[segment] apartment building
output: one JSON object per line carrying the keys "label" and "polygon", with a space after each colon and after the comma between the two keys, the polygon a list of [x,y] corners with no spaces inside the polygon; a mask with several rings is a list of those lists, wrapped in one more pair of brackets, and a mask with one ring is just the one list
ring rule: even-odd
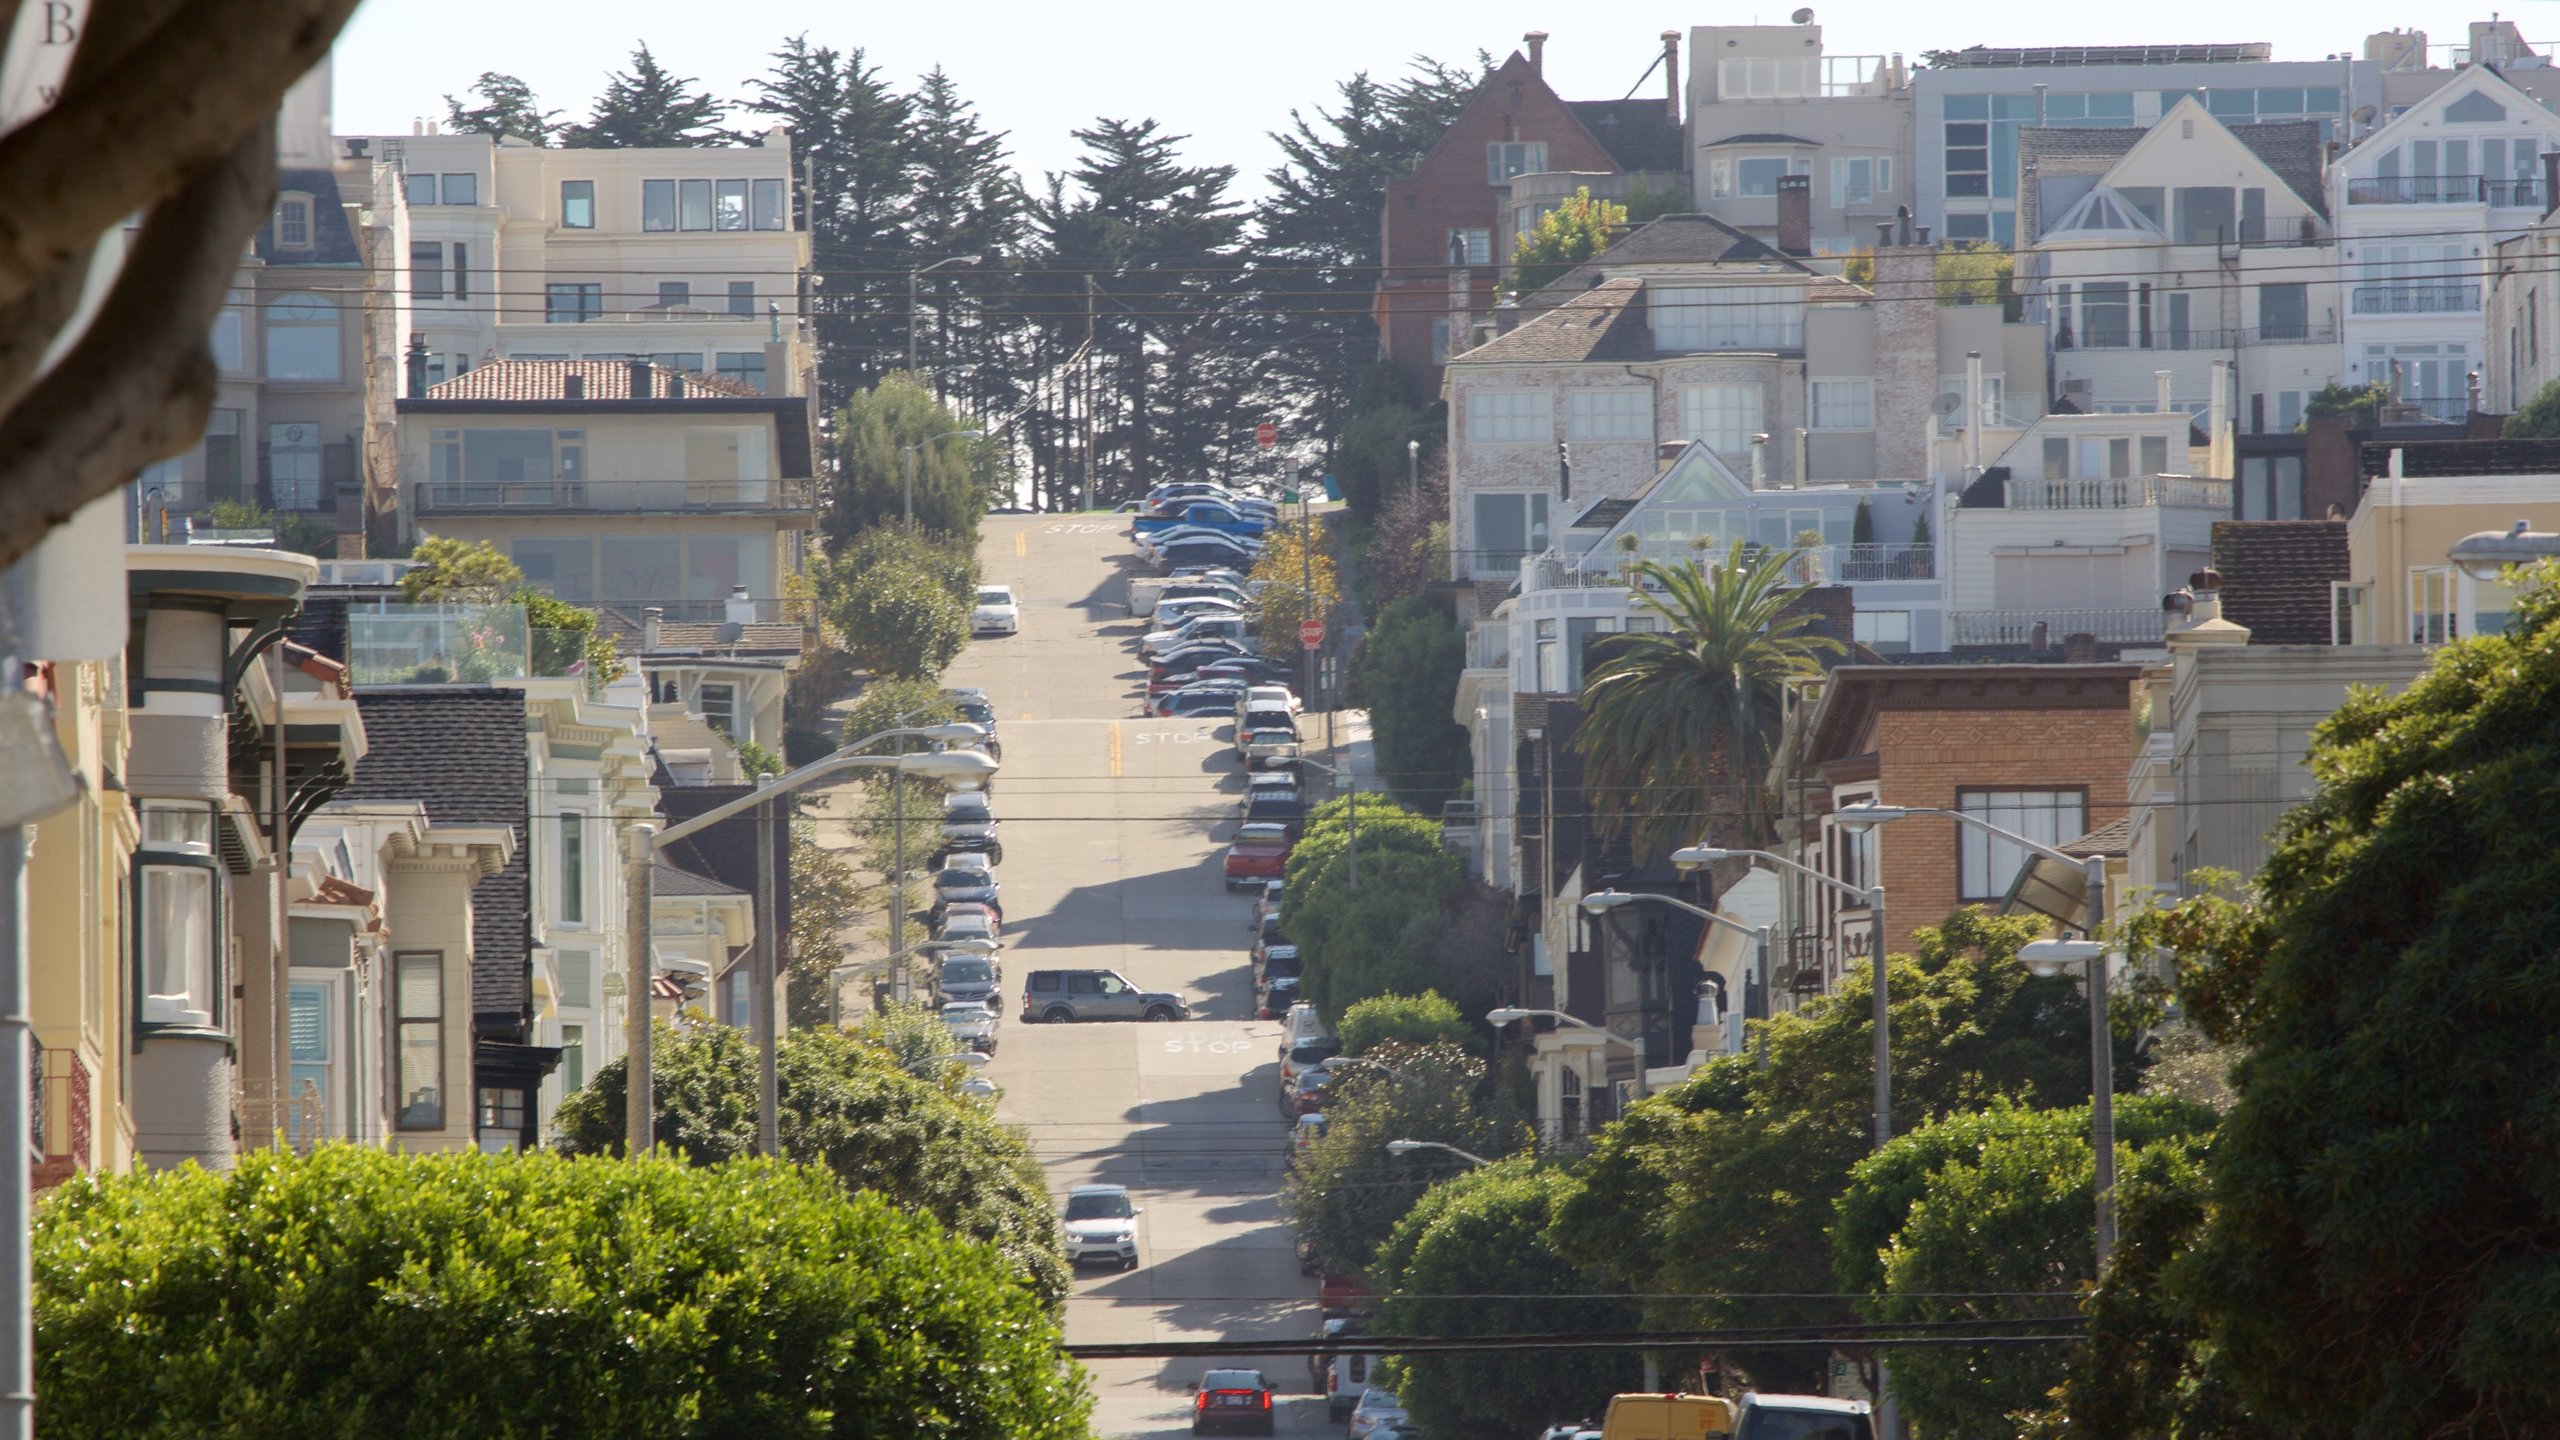
{"label": "apartment building", "polygon": [[1791,175],[1809,179],[1808,248],[1813,255],[1839,255],[1876,244],[1876,225],[1895,220],[1914,200],[1912,73],[1901,56],[1827,54],[1822,26],[1809,20],[1800,24],[1697,26],[1688,31],[1690,64],[1687,84],[1690,191],[1697,209],[1773,245],[1780,244],[1780,180]]}

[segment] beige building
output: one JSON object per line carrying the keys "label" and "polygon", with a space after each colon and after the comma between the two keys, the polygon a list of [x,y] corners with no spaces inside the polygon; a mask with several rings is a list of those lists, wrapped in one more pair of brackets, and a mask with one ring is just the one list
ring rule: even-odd
{"label": "beige building", "polygon": [[2350,577],[2335,588],[2334,611],[2340,644],[2433,645],[2502,629],[2512,605],[2512,591],[2495,581],[2475,578],[2447,559],[2451,547],[2468,534],[2506,531],[2519,519],[2538,532],[2560,528],[2560,473],[2480,473],[2497,465],[2498,444],[2455,444],[2392,451],[2386,472],[2368,480],[2363,499],[2349,523]]}
{"label": "beige building", "polygon": [[1811,253],[1834,256],[1877,245],[1877,227],[1912,202],[1913,109],[1908,69],[1899,56],[1825,54],[1823,26],[1811,24],[1698,26],[1689,31],[1688,99],[1692,195],[1698,209],[1773,244],[1781,243],[1780,178],[1807,176],[1811,202],[1804,224]]}

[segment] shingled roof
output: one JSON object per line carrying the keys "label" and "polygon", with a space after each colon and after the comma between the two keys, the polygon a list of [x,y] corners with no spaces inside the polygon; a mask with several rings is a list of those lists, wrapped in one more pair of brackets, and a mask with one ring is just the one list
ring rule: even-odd
{"label": "shingled roof", "polygon": [[2332,637],[2331,583],[2350,578],[2347,526],[2343,521],[2299,520],[2291,521],[2219,521],[2212,527],[2211,563],[2222,577],[2221,610],[2224,619],[2250,629],[2252,644],[2330,644]]}
{"label": "shingled roof", "polygon": [[[2025,126],[2018,132],[2021,169],[2031,165],[2040,180],[2105,175],[2149,133],[2148,128],[2073,126]],[[2322,131],[2316,122],[2290,121],[2225,126],[2229,132],[2273,171],[2313,212],[2327,216]],[[2037,186],[2022,186],[2018,202],[2018,233],[2022,238],[2041,235],[2043,208]],[[2075,200],[2086,188],[2074,189],[2067,198]]]}
{"label": "shingled roof", "polygon": [[500,1027],[521,1026],[530,1008],[529,821],[524,700],[519,691],[488,686],[462,685],[359,689],[356,696],[369,747],[340,799],[423,802],[432,825],[508,826],[518,841],[506,867],[479,882],[473,892],[472,990],[474,1015]]}
{"label": "shingled roof", "polygon": [[[659,366],[607,360],[497,360],[429,388],[427,399],[510,402],[571,402],[567,381],[576,376],[582,392],[576,400],[593,401],[648,399],[664,401],[686,399],[767,399],[763,394],[734,381]],[[645,370],[649,376],[650,395],[635,398],[632,382],[634,370]]]}
{"label": "shingled roof", "polygon": [[1629,363],[1652,359],[1655,351],[1644,304],[1644,283],[1636,278],[1610,280],[1570,296],[1487,343],[1451,357],[1452,363],[1554,364],[1584,362]]}

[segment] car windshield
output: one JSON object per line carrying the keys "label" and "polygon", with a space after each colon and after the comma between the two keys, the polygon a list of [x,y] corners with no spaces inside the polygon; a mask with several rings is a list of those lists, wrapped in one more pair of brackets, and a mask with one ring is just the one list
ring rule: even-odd
{"label": "car windshield", "polygon": [[1204,1374],[1201,1384],[1203,1389],[1214,1390],[1228,1389],[1257,1390],[1268,1388],[1259,1372],[1244,1370],[1213,1370]]}
{"label": "car windshield", "polygon": [[991,963],[981,958],[955,958],[945,960],[941,967],[941,978],[944,984],[961,983],[976,984],[989,982],[992,977]]}
{"label": "car windshield", "polygon": [[1866,1417],[1831,1410],[1805,1411],[1755,1404],[1751,1409],[1745,1434],[1752,1440],[1871,1440],[1871,1430]]}
{"label": "car windshield", "polygon": [[948,1003],[942,1009],[942,1016],[947,1021],[975,1022],[986,1018],[988,1012],[976,1001]]}
{"label": "car windshield", "polygon": [[1278,990],[1284,986],[1292,990],[1296,988],[1296,978],[1302,974],[1302,960],[1294,949],[1274,949],[1266,955],[1266,974],[1275,982],[1274,989]]}
{"label": "car windshield", "polygon": [[1371,1389],[1363,1396],[1358,1408],[1370,1411],[1401,1408],[1395,1394]]}
{"label": "car windshield", "polygon": [[978,591],[977,603],[984,605],[998,605],[1012,603],[1012,597],[1009,591],[1001,588],[983,588]]}
{"label": "car windshield", "polygon": [[940,888],[950,889],[983,888],[993,883],[989,871],[956,867],[937,872],[936,883]]}
{"label": "car windshield", "polygon": [[1122,1192],[1101,1193],[1073,1194],[1069,1198],[1064,1218],[1070,1221],[1080,1221],[1131,1217],[1132,1207],[1128,1196]]}
{"label": "car windshield", "polygon": [[961,795],[950,797],[946,802],[946,816],[963,819],[984,818],[990,811],[989,802],[981,795]]}
{"label": "car windshield", "polygon": [[1339,1054],[1339,1045],[1330,1040],[1305,1043],[1294,1047],[1290,1053],[1292,1063],[1302,1066],[1309,1066]]}

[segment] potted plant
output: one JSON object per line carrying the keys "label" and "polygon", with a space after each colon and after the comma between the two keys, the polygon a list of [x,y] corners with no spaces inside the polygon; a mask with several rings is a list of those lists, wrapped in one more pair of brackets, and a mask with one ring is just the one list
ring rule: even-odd
{"label": "potted plant", "polygon": [[1822,580],[1822,551],[1823,537],[1819,530],[1809,528],[1796,533],[1793,540],[1797,551],[1793,558],[1793,567],[1800,584],[1819,584]]}

